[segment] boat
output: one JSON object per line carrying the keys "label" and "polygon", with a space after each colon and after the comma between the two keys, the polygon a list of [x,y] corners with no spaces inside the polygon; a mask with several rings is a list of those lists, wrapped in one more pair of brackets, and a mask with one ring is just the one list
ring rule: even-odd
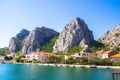
{"label": "boat", "polygon": [[97,66],[95,65],[90,65],[90,68],[97,68]]}

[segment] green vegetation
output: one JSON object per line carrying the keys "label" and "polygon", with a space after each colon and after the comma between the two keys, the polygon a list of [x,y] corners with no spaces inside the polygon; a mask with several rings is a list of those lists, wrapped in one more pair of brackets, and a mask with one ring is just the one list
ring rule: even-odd
{"label": "green vegetation", "polygon": [[75,46],[73,47],[68,50],[68,54],[72,54],[79,53],[81,52],[83,48],[79,46]]}
{"label": "green vegetation", "polygon": [[20,50],[16,52],[19,56],[22,51],[23,44],[23,40],[19,40],[20,48]]}
{"label": "green vegetation", "polygon": [[46,38],[40,49],[40,51],[51,52],[53,51],[53,47],[55,43],[58,38],[58,36],[55,36],[51,38]]}
{"label": "green vegetation", "polygon": [[5,55],[5,48],[0,48],[0,55]]}
{"label": "green vegetation", "polygon": [[85,64],[83,65],[89,64],[89,59],[85,58],[83,58],[82,60],[81,58],[80,64]]}
{"label": "green vegetation", "polygon": [[20,62],[21,58],[25,58],[25,56],[23,55],[21,56],[19,56],[15,58],[16,62]]}
{"label": "green vegetation", "polygon": [[4,60],[12,60],[13,59],[12,56],[6,56],[5,55]]}
{"label": "green vegetation", "polygon": [[90,45],[92,52],[96,52],[98,50],[102,49],[104,46],[105,45],[97,41],[93,40],[91,40]]}
{"label": "green vegetation", "polygon": [[116,46],[112,49],[115,51],[119,52],[120,50],[119,45],[118,47]]}
{"label": "green vegetation", "polygon": [[19,55],[22,53],[22,50],[19,50],[19,51],[15,53]]}
{"label": "green vegetation", "polygon": [[117,38],[120,34],[120,33],[115,33],[115,35]]}
{"label": "green vegetation", "polygon": [[62,58],[56,56],[52,56],[48,58],[47,63],[61,63],[62,62]]}
{"label": "green vegetation", "polygon": [[89,64],[90,64],[93,65],[91,64],[100,65],[112,65],[113,63],[113,62],[109,60],[111,59],[104,58],[106,59],[103,59],[99,60],[101,59],[90,60]]}
{"label": "green vegetation", "polygon": [[68,64],[75,64],[76,62],[76,60],[72,58],[70,58],[64,61],[66,62],[63,63]]}
{"label": "green vegetation", "polygon": [[60,51],[59,51],[55,54],[58,55],[64,55],[64,52]]}

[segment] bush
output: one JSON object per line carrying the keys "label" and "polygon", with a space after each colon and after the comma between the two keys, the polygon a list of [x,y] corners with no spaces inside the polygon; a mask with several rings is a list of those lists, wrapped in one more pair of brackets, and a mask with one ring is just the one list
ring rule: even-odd
{"label": "bush", "polygon": [[113,62],[112,65],[115,66],[120,66],[120,62]]}
{"label": "bush", "polygon": [[90,43],[90,45],[92,52],[96,52],[98,50],[102,49],[104,46],[105,45],[97,41],[93,40],[91,40]]}
{"label": "bush", "polygon": [[5,48],[0,48],[0,55],[5,55]]}
{"label": "bush", "polygon": [[62,58],[55,56],[50,56],[47,61],[47,63],[61,63],[62,62]]}
{"label": "bush", "polygon": [[[51,52],[53,51],[53,47],[55,43],[58,38],[58,36],[55,36],[51,38],[45,40],[40,49],[40,51]],[[50,41],[49,42],[49,40],[50,40]]]}
{"label": "bush", "polygon": [[115,35],[117,38],[120,34],[120,33],[115,33]]}
{"label": "bush", "polygon": [[72,58],[70,58],[66,60],[65,63],[66,64],[75,64],[76,62],[76,60]]}
{"label": "bush", "polygon": [[106,58],[105,59],[101,59],[100,61],[100,59],[90,60],[89,63],[91,65],[95,64],[96,65],[112,65],[113,62],[109,60],[111,59]]}
{"label": "bush", "polygon": [[68,51],[69,54],[80,53],[81,52],[83,48],[79,46],[73,46],[75,47],[71,47]]}
{"label": "bush", "polygon": [[23,55],[21,56],[17,56],[19,57],[15,58],[16,62],[20,62],[21,58],[25,58],[25,56]]}
{"label": "bush", "polygon": [[13,59],[12,56],[6,56],[5,55],[4,60],[12,60]]}
{"label": "bush", "polygon": [[87,58],[83,58],[81,61],[81,64],[88,64],[89,60]]}
{"label": "bush", "polygon": [[106,58],[101,60],[101,65],[112,65],[112,61],[109,60],[111,59]]}
{"label": "bush", "polygon": [[63,55],[65,54],[61,51],[59,51],[55,54],[59,55]]}

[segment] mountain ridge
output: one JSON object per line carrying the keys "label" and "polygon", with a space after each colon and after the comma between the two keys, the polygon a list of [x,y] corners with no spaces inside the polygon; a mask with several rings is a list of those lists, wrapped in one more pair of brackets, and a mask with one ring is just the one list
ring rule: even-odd
{"label": "mountain ridge", "polygon": [[[75,46],[79,46],[84,48],[84,50],[91,49],[91,41],[93,41],[92,44],[94,44],[94,37],[92,32],[88,27],[84,20],[78,17],[77,17],[73,19],[67,24],[66,24],[62,31],[61,30],[60,34],[56,31],[52,29],[44,27],[45,26],[40,27],[36,27],[34,30],[30,31],[26,30],[27,29],[22,29],[17,35],[11,38],[9,43],[9,47],[8,47],[11,52],[13,52],[17,53],[19,51],[23,54],[28,54],[32,52],[44,50],[47,45],[48,48],[51,47],[53,48],[53,52],[51,48],[50,51],[55,53],[56,53],[60,51],[67,53],[69,50],[71,48]],[[116,46],[119,48],[120,48],[120,46],[116,44],[118,44],[119,43],[120,25],[116,25],[118,26],[116,29],[116,27],[111,30],[107,31],[98,41],[106,45],[107,41],[108,43],[109,41],[111,47],[113,45],[111,42],[112,40],[114,43],[116,39],[117,40],[115,44],[114,44],[115,46],[109,48],[112,49]],[[110,38],[112,39],[111,41],[107,38],[106,37],[106,41],[103,40],[104,36],[108,37],[112,35],[111,34],[111,32],[114,38]],[[54,42],[51,43],[50,42],[55,36],[57,36],[59,37],[55,38]],[[108,35],[109,33],[110,35]],[[97,43],[96,41],[95,43]],[[54,43],[54,46],[53,44]]]}

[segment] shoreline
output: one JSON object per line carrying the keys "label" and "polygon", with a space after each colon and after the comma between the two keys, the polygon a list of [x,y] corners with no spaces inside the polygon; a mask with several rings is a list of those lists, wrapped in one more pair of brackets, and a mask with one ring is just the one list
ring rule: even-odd
{"label": "shoreline", "polygon": [[95,65],[78,65],[74,64],[76,65],[72,64],[48,64],[34,63],[13,63],[16,64],[21,64],[30,65],[34,65],[47,66],[60,67],[73,67],[80,68],[78,67],[83,68],[101,68],[114,69],[120,69],[120,66],[109,66]]}

